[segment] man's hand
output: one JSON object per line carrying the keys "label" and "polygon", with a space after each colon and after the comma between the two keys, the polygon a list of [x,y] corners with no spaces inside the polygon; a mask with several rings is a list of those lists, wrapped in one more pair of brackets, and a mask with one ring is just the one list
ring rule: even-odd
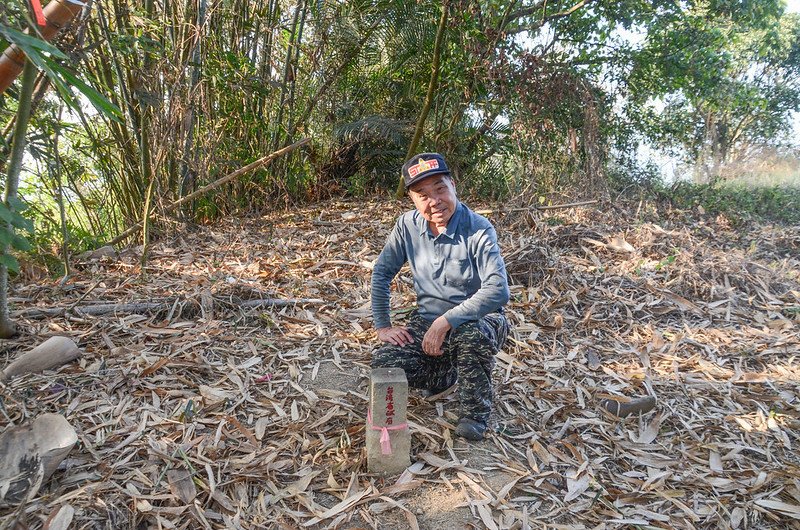
{"label": "man's hand", "polygon": [[376,330],[377,336],[380,341],[400,346],[403,346],[415,342],[407,327],[401,326],[393,326],[391,327],[381,328]]}
{"label": "man's hand", "polygon": [[434,356],[440,356],[443,352],[441,347],[448,331],[453,328],[444,316],[439,316],[432,324],[424,336],[422,346],[424,352],[429,355]]}

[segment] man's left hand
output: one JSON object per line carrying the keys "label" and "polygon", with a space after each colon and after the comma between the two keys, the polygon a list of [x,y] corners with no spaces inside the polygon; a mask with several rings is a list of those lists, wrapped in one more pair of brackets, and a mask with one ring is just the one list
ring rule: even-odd
{"label": "man's left hand", "polygon": [[423,351],[427,354],[433,356],[439,356],[443,354],[442,347],[447,332],[453,328],[444,316],[439,316],[432,324],[424,336],[422,344]]}

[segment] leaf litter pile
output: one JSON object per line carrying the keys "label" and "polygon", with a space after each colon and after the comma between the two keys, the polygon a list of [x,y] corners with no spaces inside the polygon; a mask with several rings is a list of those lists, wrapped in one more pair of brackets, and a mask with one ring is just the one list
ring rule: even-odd
{"label": "leaf litter pile", "polygon": [[[42,528],[183,528],[800,528],[800,375],[796,358],[800,344],[800,228],[753,224],[732,228],[725,219],[623,206],[572,209],[540,215],[498,210],[486,214],[496,225],[513,288],[509,314],[515,328],[496,364],[495,431],[480,444],[453,438],[457,403],[452,395],[431,402],[411,393],[412,466],[399,476],[385,478],[366,473],[365,429],[369,360],[375,342],[369,310],[370,269],[395,218],[408,204],[331,202],[291,213],[277,213],[236,225],[198,228],[154,245],[143,277],[136,250],[80,261],[76,275],[61,290],[53,280],[16,280],[10,298],[24,335],[3,345],[2,365],[54,334],[71,337],[85,353],[81,360],[50,372],[19,377],[1,387],[0,422],[17,426],[47,412],[63,413],[78,433],[78,444],[36,495],[21,504],[0,509],[0,527]],[[414,303],[407,267],[393,285],[394,320],[400,323]],[[655,396],[655,409],[619,418],[600,404]],[[94,313],[80,308],[118,307]]]}

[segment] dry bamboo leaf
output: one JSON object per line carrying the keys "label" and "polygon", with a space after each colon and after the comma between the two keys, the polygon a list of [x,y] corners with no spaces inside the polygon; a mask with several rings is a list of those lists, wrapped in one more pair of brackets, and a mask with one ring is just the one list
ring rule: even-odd
{"label": "dry bamboo leaf", "polygon": [[483,502],[473,502],[471,503],[477,510],[480,518],[483,523],[485,528],[492,530],[499,530],[497,525],[494,520],[492,516],[491,511]]}
{"label": "dry bamboo leaf", "polygon": [[75,509],[71,505],[67,504],[61,506],[52,512],[51,514],[45,522],[43,526],[43,530],[68,530],[72,522],[75,513]]}
{"label": "dry bamboo leaf", "polygon": [[531,445],[533,450],[541,461],[546,465],[549,465],[557,460],[536,440],[532,440]]}
{"label": "dry bamboo leaf", "polygon": [[326,482],[328,486],[332,489],[339,489],[340,487],[339,483],[336,480],[334,476],[332,471],[331,471]]}
{"label": "dry bamboo leaf", "polygon": [[232,513],[236,512],[236,508],[231,499],[225,494],[218,489],[211,494],[211,498],[223,509],[227,511]]}
{"label": "dry bamboo leaf", "polygon": [[256,422],[254,428],[254,432],[256,440],[262,441],[266,432],[266,429],[270,422],[269,418],[265,417],[260,417]]}
{"label": "dry bamboo leaf", "polygon": [[144,378],[150,376],[168,363],[170,359],[167,357],[163,357],[157,361],[147,368],[142,371],[140,377]]}
{"label": "dry bamboo leaf", "polygon": [[226,417],[227,421],[235,427],[240,433],[244,435],[247,440],[255,447],[260,447],[257,439],[250,430],[239,422],[235,417],[228,415]]}
{"label": "dry bamboo leaf", "polygon": [[582,495],[588,488],[590,484],[590,478],[588,474],[584,474],[577,478],[571,478],[569,472],[567,474],[567,494],[564,498],[565,503],[573,501]]}
{"label": "dry bamboo leaf", "polygon": [[308,527],[313,526],[324,520],[335,516],[345,510],[353,506],[366,496],[369,492],[369,490],[365,490],[353,494],[323,513],[319,517],[315,517],[303,524],[304,527]]}
{"label": "dry bamboo leaf", "polygon": [[640,429],[638,437],[635,441],[641,444],[650,444],[657,438],[662,422],[662,418],[661,414],[657,414],[646,426],[640,426]]}
{"label": "dry bamboo leaf", "polygon": [[800,506],[787,503],[779,500],[767,499],[760,499],[755,501],[755,504],[768,509],[779,513],[782,515],[790,517],[797,520],[800,520]]}
{"label": "dry bamboo leaf", "polygon": [[200,394],[202,397],[206,406],[212,406],[216,404],[224,402],[227,400],[233,400],[235,397],[234,393],[230,391],[205,385],[200,385],[198,389]]}
{"label": "dry bamboo leaf", "polygon": [[190,504],[197,497],[197,491],[190,472],[182,469],[174,470],[167,471],[167,479],[170,490],[174,496],[180,500],[184,504]]}
{"label": "dry bamboo leaf", "polygon": [[138,512],[145,513],[152,512],[153,508],[152,504],[146,499],[140,499],[135,502],[136,509]]}
{"label": "dry bamboo leaf", "polygon": [[612,250],[619,252],[626,253],[633,253],[636,249],[621,236],[612,236],[606,246]]}
{"label": "dry bamboo leaf", "polygon": [[517,483],[519,481],[523,478],[523,476],[519,476],[508,483],[499,490],[496,497],[498,502],[502,502],[508,494],[514,487]]}
{"label": "dry bamboo leaf", "polygon": [[711,450],[709,453],[709,467],[712,471],[720,473],[724,471],[720,455],[717,451]]}

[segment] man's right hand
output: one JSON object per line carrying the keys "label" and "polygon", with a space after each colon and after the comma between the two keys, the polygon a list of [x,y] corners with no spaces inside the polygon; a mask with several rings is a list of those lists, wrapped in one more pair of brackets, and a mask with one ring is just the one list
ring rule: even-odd
{"label": "man's right hand", "polygon": [[394,326],[376,329],[377,336],[380,341],[400,346],[404,346],[413,343],[414,340],[407,327],[401,326]]}

